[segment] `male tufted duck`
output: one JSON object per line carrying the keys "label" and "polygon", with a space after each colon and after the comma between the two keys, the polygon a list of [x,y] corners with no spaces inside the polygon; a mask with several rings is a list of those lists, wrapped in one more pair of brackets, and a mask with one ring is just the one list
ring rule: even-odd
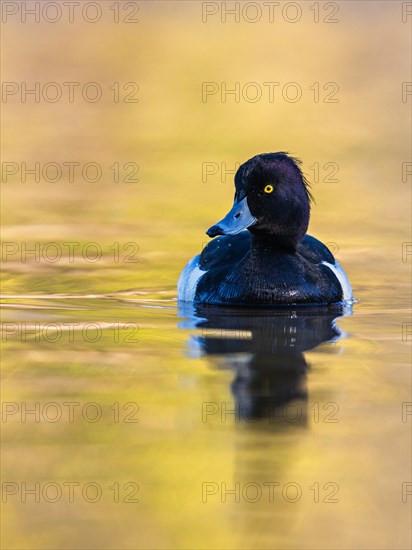
{"label": "male tufted duck", "polygon": [[193,258],[182,271],[178,283],[178,300],[205,304],[251,306],[304,305],[322,305],[353,301],[351,286],[344,271],[325,245],[318,240],[306,234],[309,221],[311,195],[308,188],[308,184],[299,167],[300,161],[282,152],[257,155],[240,166],[235,176],[235,194],[233,207],[223,219],[207,231],[208,237],[217,237],[206,246],[200,255]]}

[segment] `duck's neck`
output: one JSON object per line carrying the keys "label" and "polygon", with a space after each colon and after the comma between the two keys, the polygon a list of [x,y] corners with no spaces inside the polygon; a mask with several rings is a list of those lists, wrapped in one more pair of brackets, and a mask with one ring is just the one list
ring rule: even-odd
{"label": "duck's neck", "polygon": [[252,233],[252,253],[259,255],[272,254],[276,252],[279,253],[295,253],[298,243],[290,239],[290,238],[271,235],[255,234]]}

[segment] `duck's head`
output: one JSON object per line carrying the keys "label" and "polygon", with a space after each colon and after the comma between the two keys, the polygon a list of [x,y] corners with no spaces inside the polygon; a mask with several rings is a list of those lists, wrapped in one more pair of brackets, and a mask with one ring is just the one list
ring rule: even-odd
{"label": "duck's head", "polygon": [[236,189],[233,208],[220,222],[208,229],[207,234],[210,238],[219,235],[234,235],[245,229],[256,235],[265,235],[270,237],[281,246],[295,248],[307,231],[309,221],[311,196],[308,188],[308,184],[299,167],[299,161],[282,152],[257,155],[240,166],[235,176],[235,185]]}

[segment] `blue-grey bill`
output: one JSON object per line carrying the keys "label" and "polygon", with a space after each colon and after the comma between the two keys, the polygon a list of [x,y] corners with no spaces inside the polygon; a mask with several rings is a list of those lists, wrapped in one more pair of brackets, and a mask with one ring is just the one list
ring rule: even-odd
{"label": "blue-grey bill", "polygon": [[257,219],[251,214],[246,197],[242,201],[234,203],[233,207],[225,217],[215,225],[208,229],[207,234],[208,236],[213,237],[220,235],[235,235],[246,229],[256,223]]}

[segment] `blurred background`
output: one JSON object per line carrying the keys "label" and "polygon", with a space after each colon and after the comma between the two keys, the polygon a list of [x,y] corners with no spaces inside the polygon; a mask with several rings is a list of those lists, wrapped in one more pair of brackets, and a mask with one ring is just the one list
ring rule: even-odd
{"label": "blurred background", "polygon": [[[401,417],[410,396],[411,155],[411,3],[394,1],[297,2],[103,1],[93,2],[2,2],[2,132],[3,402],[13,403],[1,426],[5,445],[2,479],[19,487],[3,501],[3,544],[5,548],[410,548],[410,501],[402,496],[410,479],[410,416]],[[204,232],[227,212],[233,200],[233,174],[238,164],[260,152],[286,151],[301,159],[315,199],[308,231],[328,245],[348,273],[358,302],[352,315],[338,321],[347,337],[309,351],[308,399],[305,425],[271,426],[232,421],[202,422],[204,402],[234,406],[233,369],[221,367],[188,345],[189,334],[199,334],[197,324],[180,325],[189,314],[176,311],[176,279],[187,260],[200,251],[208,239]],[[105,489],[99,502],[21,498],[21,483],[71,482],[95,482]],[[297,502],[220,498],[221,485],[273,482],[298,484],[304,494]],[[22,420],[22,407],[66,402],[97,403],[105,411],[101,422],[87,422],[81,414],[74,421]],[[139,404],[139,423],[113,422],[113,404]],[[112,485],[139,484],[139,503],[114,502]],[[338,483],[339,503],[315,502],[313,484]],[[44,326],[60,327],[76,323],[73,337],[45,337]],[[85,323],[96,323],[103,333],[95,342],[81,334]],[[322,421],[328,403],[336,403],[340,412],[337,424]],[[218,483],[219,493],[205,503],[202,489],[204,482]],[[137,338],[125,343],[126,327],[137,327]],[[123,334],[115,341],[113,323]],[[316,422],[316,406],[323,412]]]}

